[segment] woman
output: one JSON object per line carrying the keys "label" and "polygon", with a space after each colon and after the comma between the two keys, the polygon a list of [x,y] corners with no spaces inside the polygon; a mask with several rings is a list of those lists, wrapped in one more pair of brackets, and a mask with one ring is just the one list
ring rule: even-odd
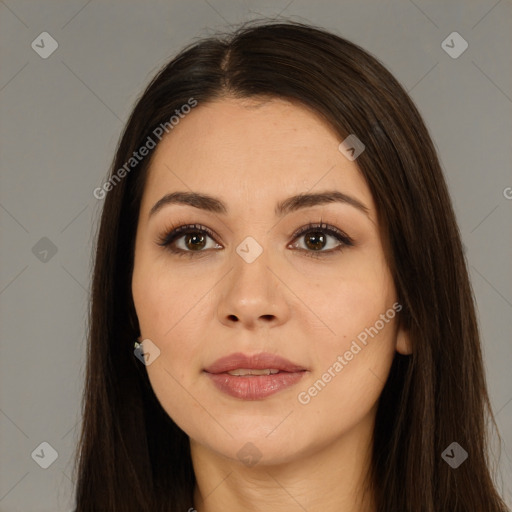
{"label": "woman", "polygon": [[492,416],[485,382],[475,310],[455,216],[435,150],[420,115],[400,85],[379,62],[357,46],[333,34],[301,24],[279,23],[244,27],[228,37],[208,38],[186,49],[161,70],[138,101],[121,139],[108,181],[94,193],[105,200],[98,239],[91,308],[87,378],[78,465],[77,511],[187,511],[250,510],[484,512],[506,511],[488,470],[485,424]]}

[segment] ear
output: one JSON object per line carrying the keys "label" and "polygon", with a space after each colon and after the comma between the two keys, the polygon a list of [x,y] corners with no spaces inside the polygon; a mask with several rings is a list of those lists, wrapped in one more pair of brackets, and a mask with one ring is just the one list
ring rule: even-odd
{"label": "ear", "polygon": [[399,326],[397,331],[396,344],[396,351],[403,355],[408,355],[412,354],[412,345],[409,333],[401,324],[399,321]]}

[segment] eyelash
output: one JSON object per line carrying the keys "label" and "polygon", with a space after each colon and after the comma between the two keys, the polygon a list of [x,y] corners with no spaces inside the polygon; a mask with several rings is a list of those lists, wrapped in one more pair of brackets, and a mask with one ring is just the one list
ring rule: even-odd
{"label": "eyelash", "polygon": [[[189,225],[171,226],[157,239],[157,245],[162,246],[177,256],[196,257],[208,251],[203,250],[193,251],[173,248],[171,244],[186,234],[201,233],[206,234],[217,243],[215,234],[208,227],[198,224],[187,224]],[[304,252],[307,257],[320,258],[331,255],[343,249],[354,245],[353,240],[342,231],[335,227],[324,223],[321,221],[318,223],[310,223],[296,231],[293,235],[293,241],[310,232],[320,231],[337,239],[341,244],[335,248],[325,251],[314,251],[303,249],[298,249],[299,251]]]}

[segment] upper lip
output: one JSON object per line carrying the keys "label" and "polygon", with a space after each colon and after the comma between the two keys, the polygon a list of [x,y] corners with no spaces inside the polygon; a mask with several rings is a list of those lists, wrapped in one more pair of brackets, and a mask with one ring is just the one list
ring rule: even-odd
{"label": "upper lip", "polygon": [[275,354],[265,353],[260,353],[252,355],[248,355],[241,353],[233,353],[229,355],[218,359],[212,364],[204,369],[206,372],[215,374],[227,372],[238,369],[277,369],[281,371],[292,372],[303,371],[305,368]]}

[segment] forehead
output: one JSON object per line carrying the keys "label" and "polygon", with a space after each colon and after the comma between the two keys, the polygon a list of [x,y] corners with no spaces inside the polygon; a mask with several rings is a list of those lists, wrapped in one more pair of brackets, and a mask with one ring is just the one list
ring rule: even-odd
{"label": "forehead", "polygon": [[291,195],[324,189],[336,189],[356,196],[372,210],[373,203],[370,191],[356,163],[345,158],[338,149],[341,139],[330,125],[304,106],[281,99],[224,99],[198,105],[182,118],[157,146],[150,166],[144,193],[143,208],[147,209],[164,194],[178,189],[204,192],[224,198],[229,203],[239,207],[265,205]]}

